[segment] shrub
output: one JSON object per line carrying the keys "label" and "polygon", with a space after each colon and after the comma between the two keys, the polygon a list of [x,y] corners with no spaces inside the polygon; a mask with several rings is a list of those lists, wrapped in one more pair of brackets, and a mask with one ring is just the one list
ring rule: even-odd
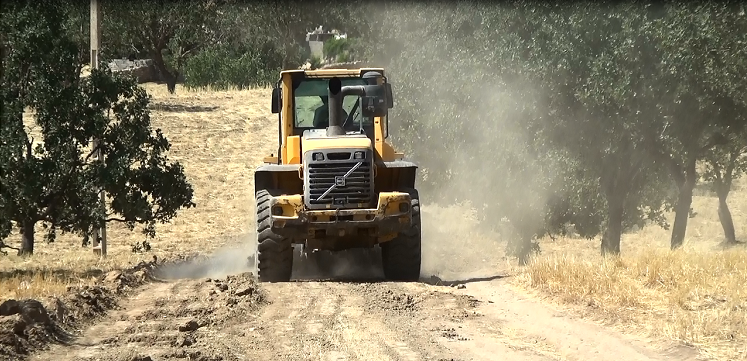
{"label": "shrub", "polygon": [[264,44],[247,44],[235,49],[220,45],[208,48],[197,54],[188,61],[185,68],[185,85],[189,88],[201,88],[209,86],[215,89],[226,89],[230,87],[236,87],[240,89],[262,86],[266,86],[275,82],[282,62],[282,56],[272,44],[266,43]]}

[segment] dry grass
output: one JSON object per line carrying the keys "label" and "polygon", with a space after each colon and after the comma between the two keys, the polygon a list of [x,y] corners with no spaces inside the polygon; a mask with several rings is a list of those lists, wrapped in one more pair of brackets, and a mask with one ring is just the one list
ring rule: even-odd
{"label": "dry grass", "polygon": [[[0,256],[0,300],[11,298],[54,295],[64,290],[68,284],[90,282],[90,278],[108,270],[124,267],[157,256],[162,259],[177,254],[191,253],[195,251],[210,252],[231,243],[246,243],[253,229],[251,222],[253,209],[253,169],[260,164],[264,156],[277,152],[275,119],[270,112],[270,91],[266,89],[215,91],[191,91],[179,86],[175,95],[168,94],[165,85],[143,84],[152,96],[152,115],[154,127],[161,128],[172,144],[168,157],[183,164],[188,178],[195,190],[195,208],[184,210],[168,224],[159,225],[157,238],[150,240],[152,252],[141,254],[131,252],[131,245],[146,239],[137,229],[132,233],[122,224],[111,224],[108,228],[108,258],[104,259],[94,256],[90,248],[81,248],[81,238],[74,236],[60,236],[54,243],[45,244],[39,235],[34,257],[25,260],[15,256]],[[6,242],[17,245],[20,241],[20,235],[14,234]]]}
{"label": "dry grass", "polygon": [[[525,286],[539,290],[560,302],[580,306],[577,310],[589,317],[608,322],[629,332],[671,339],[694,345],[706,354],[718,359],[747,360],[747,257],[747,246],[723,248],[723,233],[716,213],[717,199],[707,195],[695,196],[693,208],[699,214],[690,220],[685,245],[682,250],[672,252],[668,250],[669,232],[654,226],[623,236],[621,257],[604,260],[599,255],[599,241],[564,238],[553,242],[548,240],[542,243],[543,253],[527,268],[519,271],[516,281]],[[747,191],[744,180],[729,200],[739,238],[747,239]]]}

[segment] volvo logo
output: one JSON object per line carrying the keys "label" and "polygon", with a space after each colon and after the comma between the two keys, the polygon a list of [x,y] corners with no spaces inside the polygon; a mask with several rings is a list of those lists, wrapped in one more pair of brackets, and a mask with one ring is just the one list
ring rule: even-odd
{"label": "volvo logo", "polygon": [[338,187],[344,187],[346,184],[346,178],[348,177],[357,169],[364,163],[361,161],[351,168],[345,175],[341,176],[335,176],[335,183],[321,195],[317,198],[317,202],[323,199],[331,192]]}

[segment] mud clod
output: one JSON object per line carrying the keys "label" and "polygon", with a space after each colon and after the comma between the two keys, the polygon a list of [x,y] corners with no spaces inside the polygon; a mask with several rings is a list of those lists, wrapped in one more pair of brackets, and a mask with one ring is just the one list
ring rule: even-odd
{"label": "mud clod", "polygon": [[196,343],[196,339],[191,335],[185,335],[187,336],[177,338],[173,345],[176,347],[188,347],[193,345]]}
{"label": "mud clod", "polygon": [[186,323],[180,326],[179,327],[179,331],[184,332],[186,332],[195,331],[200,328],[200,324],[195,320],[191,320]]}
{"label": "mud clod", "polygon": [[458,334],[456,330],[452,327],[453,328],[447,328],[442,331],[441,336],[451,340],[464,341],[470,340],[469,339]]}
{"label": "mud clod", "polygon": [[235,293],[235,295],[241,297],[246,296],[250,296],[253,294],[254,290],[254,288],[247,287],[239,289]]}

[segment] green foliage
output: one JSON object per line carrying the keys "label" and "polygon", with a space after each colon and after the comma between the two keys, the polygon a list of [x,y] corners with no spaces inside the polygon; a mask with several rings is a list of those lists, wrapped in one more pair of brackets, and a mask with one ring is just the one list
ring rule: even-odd
{"label": "green foliage", "polygon": [[267,86],[277,81],[280,69],[278,65],[282,61],[282,57],[271,44],[267,44],[263,47],[247,46],[239,49],[226,46],[218,46],[207,48],[190,59],[185,68],[186,86],[190,88],[201,88],[209,86],[215,89],[225,89],[230,87],[247,88],[258,86]]}
{"label": "green foliage", "polygon": [[736,74],[747,72],[746,50],[747,36],[744,32],[747,27],[744,4],[725,2],[702,3],[669,3],[661,8],[645,29],[653,34],[658,52],[655,63],[659,65],[654,78],[658,80],[655,96],[646,97],[648,102],[656,105],[661,115],[653,120],[653,130],[645,134],[648,148],[659,164],[666,166],[679,191],[675,209],[676,215],[672,232],[671,247],[676,248],[683,244],[688,219],[691,214],[692,192],[699,177],[696,166],[714,146],[728,144],[728,135],[738,131],[744,127],[747,120],[743,115],[747,110],[745,86],[742,81],[736,81]]}
{"label": "green foliage", "polygon": [[[232,1],[189,0],[189,1],[160,3],[147,1],[106,3],[103,7],[105,50],[111,57],[124,57],[130,55],[152,58],[156,66],[168,83],[173,83],[183,74],[188,87],[202,87],[208,85],[223,88],[230,86],[242,87],[262,85],[276,80],[278,69],[297,68],[309,58],[309,50],[305,38],[306,33],[323,22],[327,27],[350,23],[351,16],[357,12],[353,7],[324,2],[309,2],[251,3]],[[357,27],[351,26],[354,33]],[[173,91],[173,84],[168,88]]]}
{"label": "green foliage", "polygon": [[102,37],[106,39],[105,54],[136,54],[152,58],[156,67],[164,78],[170,92],[174,91],[176,82],[183,72],[188,59],[210,44],[221,44],[227,42],[232,33],[223,29],[225,17],[221,15],[219,2],[204,0],[186,0],[188,1],[168,2],[138,1],[134,2],[109,2],[102,6],[103,17],[107,20],[102,25]]}
{"label": "green foliage", "polygon": [[284,0],[268,3],[256,2],[240,3],[236,2],[231,8],[239,16],[235,26],[239,29],[240,37],[244,41],[251,39],[267,39],[275,45],[282,58],[280,65],[282,69],[290,69],[297,68],[309,58],[308,44],[305,39],[306,33],[321,25],[327,28],[334,28],[343,30],[352,36],[366,30],[366,19],[361,16],[363,7],[371,5],[359,0],[346,2],[345,5],[326,1],[294,1]]}
{"label": "green foliage", "polygon": [[706,167],[702,175],[704,181],[712,183],[716,193],[728,193],[734,181],[747,173],[747,127],[738,132],[734,133],[728,135],[726,143],[715,147],[708,151],[705,157],[706,163]]}
{"label": "green foliage", "polygon": [[[0,213],[0,238],[7,237],[13,223],[20,229],[24,239],[22,253],[32,253],[34,225],[40,221],[47,230],[45,237],[51,242],[59,232],[80,234],[86,243],[94,227],[102,221],[122,221],[132,229],[137,224],[145,224],[144,233],[153,237],[155,223],[171,220],[181,208],[194,206],[192,199],[193,191],[179,163],[169,161],[165,154],[171,146],[159,129],[153,131],[148,110],[149,96],[131,78],[113,76],[108,70],[95,70],[87,78],[80,78],[78,57],[80,50],[65,28],[59,15],[60,7],[55,4],[31,2],[12,9],[13,17],[3,14],[1,28],[3,35],[3,61],[2,94],[3,110],[0,123],[0,203],[3,207]],[[41,132],[41,139],[33,139],[23,117],[25,107],[33,112],[33,127]],[[111,200],[108,212],[99,207],[97,189],[104,189]],[[95,160],[94,153],[100,149],[106,158],[103,162]],[[94,138],[103,139],[102,145],[97,148],[91,146]]]}
{"label": "green foliage", "polygon": [[333,62],[346,62],[355,60],[355,56],[354,51],[360,48],[356,46],[356,40],[351,38],[331,38],[324,43],[323,50],[325,57],[329,59]]}
{"label": "green foliage", "polygon": [[322,65],[322,60],[320,57],[316,56],[312,56],[309,62],[310,64],[311,69],[317,69],[321,67]]}

